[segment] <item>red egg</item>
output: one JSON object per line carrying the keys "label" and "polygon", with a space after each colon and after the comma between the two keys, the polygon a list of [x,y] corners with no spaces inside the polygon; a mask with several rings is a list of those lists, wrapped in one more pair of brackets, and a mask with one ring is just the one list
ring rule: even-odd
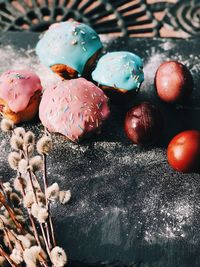
{"label": "red egg", "polygon": [[200,131],[193,130],[189,130],[180,133],[174,137],[171,141],[168,146],[167,152],[167,156],[169,164],[176,170],[182,172],[195,172],[199,170],[200,168]]}
{"label": "red egg", "polygon": [[153,105],[147,102],[144,102],[134,107],[130,110],[128,112],[126,115],[124,128],[127,136],[133,143],[138,144],[152,144],[157,142],[160,138],[163,126],[163,123],[162,116],[159,110]]}
{"label": "red egg", "polygon": [[158,96],[164,101],[168,103],[175,103],[180,102],[178,103],[185,101],[191,94],[193,90],[193,79],[191,74],[187,67],[180,63],[176,61],[169,61],[161,64],[158,69],[156,73],[155,80],[155,85],[157,92]]}

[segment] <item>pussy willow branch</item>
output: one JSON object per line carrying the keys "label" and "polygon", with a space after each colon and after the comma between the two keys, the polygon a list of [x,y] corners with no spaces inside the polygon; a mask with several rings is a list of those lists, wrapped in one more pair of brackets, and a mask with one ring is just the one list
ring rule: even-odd
{"label": "pussy willow branch", "polygon": [[[31,183],[31,187],[33,192],[35,202],[38,204],[38,201],[36,191],[33,183],[33,179],[32,174],[30,170],[30,169],[28,170],[29,178]],[[47,242],[45,242],[45,245],[47,245],[48,250],[49,250],[51,246],[50,239],[49,229],[47,224],[45,224],[46,228],[47,240]],[[29,164],[29,156],[28,151],[29,145],[27,145],[26,148],[27,149],[23,152],[25,152],[25,156],[28,162],[28,166]],[[46,236],[44,231],[43,224],[40,223],[40,228],[41,228],[44,240],[45,241],[46,241]]]}
{"label": "pussy willow branch", "polygon": [[49,258],[51,257],[50,250],[48,244],[48,243],[44,230],[43,226],[40,222],[40,226],[42,233],[46,248]]}
{"label": "pussy willow branch", "polygon": [[[47,236],[47,242],[50,249],[51,247],[50,237],[49,230],[48,225],[49,224],[45,223],[46,232]],[[42,190],[37,177],[34,172],[33,175],[33,176],[39,187],[40,191],[42,191]]]}
{"label": "pussy willow branch", "polygon": [[[18,244],[21,248],[21,250],[22,252],[26,250],[25,249],[21,240],[19,240],[13,232],[8,229],[7,229],[9,234],[12,235],[16,242],[17,244],[18,242]],[[47,264],[44,259],[40,254],[39,257],[39,262],[45,266],[47,266]]]}
{"label": "pussy willow branch", "polygon": [[[31,225],[33,229],[33,234],[37,243],[39,247],[42,247],[41,244],[37,230],[34,220],[34,219],[31,213],[29,208],[27,208],[27,210],[30,222],[31,222]],[[26,193],[25,194],[25,189],[21,179],[21,173],[18,173],[18,175],[17,179],[18,179],[21,186],[21,191],[23,198],[25,197]],[[47,263],[41,254],[40,256],[39,254],[40,260],[39,258],[40,264],[41,264],[46,267],[48,267]],[[11,233],[12,235],[12,232]],[[23,247],[22,248],[23,250]]]}
{"label": "pussy willow branch", "polygon": [[15,216],[15,213],[14,212],[7,203],[5,198],[3,194],[0,191],[0,201],[5,208],[8,212],[17,229],[19,232],[24,234],[25,232],[22,225],[19,223]]}
{"label": "pussy willow branch", "polygon": [[43,174],[44,188],[45,192],[46,206],[47,209],[49,214],[49,222],[51,231],[51,235],[53,243],[54,248],[56,246],[56,242],[55,237],[54,229],[51,217],[50,211],[49,200],[47,198],[46,194],[48,186],[47,171],[47,165],[46,156],[47,155],[43,154]]}
{"label": "pussy willow branch", "polygon": [[[50,258],[50,248],[48,243],[47,238],[45,234],[44,228],[42,223],[39,223],[43,238],[43,239],[45,243],[46,249],[49,256]],[[31,182],[31,188],[33,192],[34,198],[36,203],[38,203],[37,194],[36,196],[35,188],[33,184],[32,176],[30,170],[28,170],[29,176],[29,178]]]}
{"label": "pussy willow branch", "polygon": [[35,188],[33,182],[33,180],[32,175],[30,170],[28,170],[29,178],[31,184],[31,188],[33,192],[34,200],[38,205],[38,201]]}
{"label": "pussy willow branch", "polygon": [[16,242],[17,244],[18,242],[18,244],[21,248],[22,251],[24,251],[24,247],[22,243],[23,242],[19,240],[13,232],[8,229],[7,230],[10,235],[12,235],[12,236]]}
{"label": "pussy willow branch", "polygon": [[0,190],[2,191],[5,198],[6,200],[7,198],[7,197],[6,193],[4,189],[3,183],[0,179]]}
{"label": "pussy willow branch", "polygon": [[39,180],[35,173],[32,173],[35,180],[36,181],[40,191],[42,192],[42,189],[40,185]]}
{"label": "pussy willow branch", "polygon": [[6,226],[3,224],[4,228],[3,230],[4,234],[8,241],[8,247],[10,250],[11,252],[13,248],[13,247],[11,243],[11,240],[10,240]]}
{"label": "pussy willow branch", "polygon": [[0,253],[9,263],[12,267],[18,267],[18,265],[17,265],[12,261],[10,257],[3,249],[1,245],[0,246]]}
{"label": "pussy willow branch", "polygon": [[[27,208],[27,210],[30,222],[31,222],[31,225],[33,229],[33,234],[38,245],[39,246],[41,247],[41,243],[39,239],[39,237],[35,223],[32,215],[29,208]],[[24,186],[21,180],[21,175],[19,172],[19,176],[16,178],[18,179],[21,186],[21,191],[23,198],[24,198],[26,194],[25,191]]]}

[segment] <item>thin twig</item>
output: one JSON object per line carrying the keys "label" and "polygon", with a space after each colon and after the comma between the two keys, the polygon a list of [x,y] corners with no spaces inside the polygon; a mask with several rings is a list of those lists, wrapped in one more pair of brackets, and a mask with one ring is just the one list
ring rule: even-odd
{"label": "thin twig", "polygon": [[19,266],[15,264],[10,257],[3,249],[1,245],[0,246],[0,253],[8,262],[12,267],[17,267]]}
{"label": "thin twig", "polygon": [[38,178],[35,173],[32,173],[34,178],[38,185],[40,191],[42,192],[42,189],[39,182]]}
{"label": "thin twig", "polygon": [[11,218],[19,232],[24,233],[24,230],[22,226],[18,221],[15,216],[15,213],[14,212],[6,202],[4,195],[0,192],[0,201],[4,207],[5,207],[9,214]]}
{"label": "thin twig", "polygon": [[3,194],[5,198],[6,199],[7,199],[7,195],[4,189],[3,183],[1,179],[0,180],[0,190],[2,190]]}
{"label": "thin twig", "polygon": [[19,245],[20,246],[22,251],[24,251],[25,248],[24,247],[21,240],[19,240],[13,232],[8,229],[7,230],[10,235],[12,235],[12,236]]}
{"label": "thin twig", "polygon": [[34,219],[31,213],[30,209],[27,209],[28,215],[29,215],[29,219],[31,223],[31,225],[33,229],[33,233],[36,241],[39,247],[40,246],[41,248],[41,243],[38,235],[36,226],[34,220]]}
{"label": "thin twig", "polygon": [[44,229],[42,224],[40,222],[40,226],[42,233],[43,237],[47,251],[47,252],[50,258],[50,251],[47,240],[45,234]]}
{"label": "thin twig", "polygon": [[[38,204],[38,201],[35,189],[33,182],[32,175],[30,170],[28,170],[29,177],[31,184],[31,188],[33,192],[35,202]],[[44,229],[42,224],[40,224],[40,226],[42,233],[45,244],[47,250],[49,251],[50,247],[47,241],[47,240]],[[47,232],[47,236],[49,233],[50,232]]]}
{"label": "thin twig", "polygon": [[[38,245],[39,246],[41,247],[41,243],[39,239],[39,237],[35,223],[33,217],[29,208],[27,208],[27,210],[30,222],[31,222],[31,225],[33,229],[33,234]],[[23,197],[24,198],[26,194],[25,191],[23,183],[21,181],[20,177],[18,177],[21,187],[21,189]]]}
{"label": "thin twig", "polygon": [[52,239],[54,247],[56,246],[55,234],[52,220],[51,216],[49,214],[49,219],[50,227],[52,235]]}
{"label": "thin twig", "polygon": [[[41,244],[37,230],[34,220],[34,219],[29,208],[27,208],[27,210],[31,224],[31,225],[33,229],[33,234],[37,243],[39,247],[42,247]],[[21,181],[22,180],[19,180],[20,182],[22,194],[24,198],[26,194],[25,189],[22,182]],[[48,266],[45,260],[41,254],[40,256],[40,263],[44,265],[42,266],[48,267]],[[18,179],[20,179],[20,178],[19,176]]]}
{"label": "thin twig", "polygon": [[[46,197],[46,192],[48,187],[47,172],[46,164],[47,166],[46,161],[46,156],[47,155],[43,154],[43,177],[44,187],[45,195]],[[47,203],[46,204],[47,206]]]}
{"label": "thin twig", "polygon": [[47,238],[48,245],[50,249],[52,248],[50,236],[49,227],[47,222],[45,222],[45,227]]}
{"label": "thin twig", "polygon": [[33,182],[32,175],[30,170],[28,170],[29,177],[31,185],[31,189],[32,189],[35,202],[38,204],[38,201],[35,188]]}
{"label": "thin twig", "polygon": [[47,167],[46,156],[47,155],[43,154],[43,177],[44,187],[46,203],[46,207],[48,211],[49,215],[49,221],[51,233],[51,235],[53,243],[54,248],[56,245],[54,229],[51,217],[50,210],[49,200],[47,198],[47,194],[46,194],[48,186],[47,171]]}
{"label": "thin twig", "polygon": [[13,249],[13,245],[12,247],[11,241],[8,234],[7,229],[3,222],[2,220],[2,222],[4,227],[3,231],[5,235],[6,239],[7,237],[8,242],[8,246],[11,252]]}

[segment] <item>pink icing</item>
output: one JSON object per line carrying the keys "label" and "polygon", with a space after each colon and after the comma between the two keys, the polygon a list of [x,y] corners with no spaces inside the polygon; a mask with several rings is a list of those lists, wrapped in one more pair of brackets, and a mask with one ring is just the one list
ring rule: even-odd
{"label": "pink icing", "polygon": [[22,111],[27,107],[31,97],[33,96],[35,92],[39,90],[41,91],[42,89],[41,83],[39,78],[33,71],[27,70],[9,70],[5,72],[0,76],[0,98],[4,100],[8,105],[11,110],[16,113]]}
{"label": "pink icing", "polygon": [[96,86],[92,83],[83,78],[77,78],[79,79],[60,81],[55,85],[45,90],[41,102],[39,109],[39,115],[42,122],[45,127],[51,132],[55,132],[60,133],[68,138],[73,141],[78,141],[80,137],[84,136],[86,133],[94,131],[100,128],[104,120],[108,117],[110,112],[108,104],[108,99],[101,89]]}

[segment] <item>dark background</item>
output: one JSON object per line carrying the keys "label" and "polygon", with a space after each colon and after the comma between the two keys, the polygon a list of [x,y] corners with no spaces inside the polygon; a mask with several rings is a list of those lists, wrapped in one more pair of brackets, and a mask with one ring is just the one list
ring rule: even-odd
{"label": "dark background", "polygon": [[[131,144],[124,134],[123,127],[124,117],[129,106],[121,107],[111,106],[111,116],[102,130],[102,134],[84,142],[79,145],[67,142],[61,137],[53,135],[54,143],[54,149],[48,160],[48,174],[51,182],[57,181],[63,189],[71,189],[72,197],[70,203],[65,206],[52,205],[56,226],[58,243],[66,249],[70,261],[69,266],[78,267],[91,266],[178,267],[196,267],[200,265],[200,174],[183,174],[172,171],[167,162],[165,149],[170,139],[177,133],[185,129],[200,129],[199,115],[200,111],[199,74],[199,39],[183,40],[175,39],[171,40],[159,39],[111,39],[103,37],[106,51],[125,50],[132,51],[140,55],[144,60],[145,81],[137,98],[133,99],[131,106],[144,100],[150,101],[160,108],[164,118],[165,125],[160,144],[156,147],[143,148]],[[153,82],[153,78],[157,67],[164,59],[174,59],[179,60],[188,66],[194,76],[195,88],[192,97],[184,106],[173,106],[162,103],[156,96]],[[0,49],[6,53],[12,49],[15,55],[11,57],[2,54],[2,59],[9,61],[4,63],[11,67],[20,56],[25,57],[25,51],[34,48],[39,36],[33,33],[9,33],[0,34]],[[0,132],[0,174],[6,179],[12,176],[6,160],[7,153],[9,149],[7,136]],[[30,129],[40,135],[43,127],[36,121],[25,125],[26,129]],[[34,62],[35,69],[39,65],[33,51],[29,62]],[[1,60],[1,71],[5,70]]]}

